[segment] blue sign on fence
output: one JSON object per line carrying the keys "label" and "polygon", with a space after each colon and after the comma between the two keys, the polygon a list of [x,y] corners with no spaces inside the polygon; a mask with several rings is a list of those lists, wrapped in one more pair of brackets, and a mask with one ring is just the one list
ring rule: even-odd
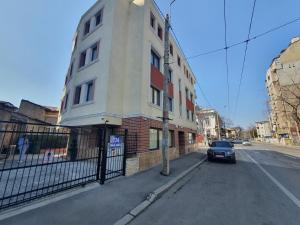
{"label": "blue sign on fence", "polygon": [[116,148],[117,147],[121,147],[123,142],[123,137],[121,136],[115,135],[111,135],[110,138],[110,147]]}

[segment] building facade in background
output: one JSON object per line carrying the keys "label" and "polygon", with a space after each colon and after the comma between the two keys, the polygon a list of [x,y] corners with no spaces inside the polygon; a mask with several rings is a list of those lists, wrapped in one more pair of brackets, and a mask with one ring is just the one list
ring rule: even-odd
{"label": "building facade in background", "polygon": [[261,141],[266,141],[266,139],[270,139],[272,136],[271,128],[270,123],[269,121],[259,121],[261,122],[256,122],[256,128],[258,139]]}
{"label": "building facade in background", "polygon": [[[65,81],[65,86],[61,104],[59,123],[63,125],[80,126],[101,126],[105,124],[116,129],[126,129],[137,134],[137,150],[135,155],[139,161],[138,166],[140,170],[153,166],[161,161],[162,121],[158,117],[162,116],[163,99],[164,31],[164,20],[153,0],[99,0],[82,16],[75,35],[69,69]],[[184,54],[172,36],[170,36],[170,68],[168,76],[169,82],[168,90],[171,120],[169,125],[170,131],[169,135],[170,159],[174,158],[193,150],[196,132],[195,113],[194,105],[196,96],[194,85],[196,79],[189,65],[185,60]]]}
{"label": "building facade in background", "polygon": [[300,38],[298,37],[292,39],[288,47],[281,52],[273,61],[266,75],[266,85],[269,95],[270,115],[271,127],[274,132],[274,136],[279,139],[284,139],[289,140],[294,143],[300,143],[300,132],[299,134],[300,126]]}
{"label": "building facade in background", "polygon": [[212,109],[202,109],[197,107],[196,116],[197,116],[198,132],[199,134],[203,134],[205,142],[210,142],[208,141],[214,140],[221,139],[222,135],[222,126],[223,122],[219,114],[216,110]]}

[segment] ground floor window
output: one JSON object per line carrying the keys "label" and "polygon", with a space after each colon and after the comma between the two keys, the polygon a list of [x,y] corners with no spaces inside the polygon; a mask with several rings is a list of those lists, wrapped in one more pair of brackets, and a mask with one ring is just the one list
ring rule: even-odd
{"label": "ground floor window", "polygon": [[188,143],[190,144],[194,144],[195,142],[195,134],[191,133],[188,133]]}
{"label": "ground floor window", "polygon": [[[162,130],[160,129],[151,128],[150,130],[149,128],[149,149],[152,150],[162,149],[162,138],[163,140]],[[169,147],[174,147],[175,145],[174,135],[174,131],[170,130],[169,132],[169,136],[168,141]]]}

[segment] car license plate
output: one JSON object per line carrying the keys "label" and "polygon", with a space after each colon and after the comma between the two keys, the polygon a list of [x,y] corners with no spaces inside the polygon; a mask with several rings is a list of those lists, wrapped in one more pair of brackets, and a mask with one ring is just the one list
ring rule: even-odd
{"label": "car license plate", "polygon": [[219,158],[223,158],[225,156],[223,155],[222,155],[218,154],[220,155],[215,155],[215,157]]}

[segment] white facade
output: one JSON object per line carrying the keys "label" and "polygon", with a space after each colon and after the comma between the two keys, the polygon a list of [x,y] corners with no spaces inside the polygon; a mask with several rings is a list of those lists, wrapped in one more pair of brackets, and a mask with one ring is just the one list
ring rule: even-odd
{"label": "white facade", "polygon": [[270,138],[272,136],[271,129],[269,121],[262,121],[260,122],[256,122],[256,128],[258,136],[258,138],[264,139],[265,138]]}
{"label": "white facade", "polygon": [[203,134],[208,139],[212,138],[216,139],[220,138],[220,134],[222,123],[221,119],[217,111],[216,111],[212,109],[202,109],[197,112],[198,127],[199,132]]}
{"label": "white facade", "polygon": [[[74,47],[62,100],[60,123],[64,125],[76,125],[81,126],[103,124],[107,119],[111,125],[122,125],[122,118],[127,118],[141,116],[154,119],[162,115],[162,105],[158,106],[152,103],[151,74],[151,50],[158,54],[160,58],[160,72],[163,72],[164,41],[159,38],[157,29],[159,25],[164,30],[164,21],[152,0],[100,0],[83,15],[78,26],[74,40]],[[192,112],[187,117],[185,90],[188,89],[188,98],[192,98],[191,102],[195,102],[196,93],[194,87],[196,79],[188,63],[184,61],[184,55],[177,45],[173,37],[169,37],[173,47],[173,54],[169,60],[176,63],[169,64],[172,71],[173,95],[173,108],[170,114],[172,124],[196,130],[196,123]],[[79,68],[81,53],[86,50],[85,66]],[[182,98],[182,111],[179,106],[179,88],[181,88]],[[76,98],[75,94],[77,86],[80,86],[80,99]],[[151,25],[150,14],[155,17],[154,29]],[[88,20],[90,23],[90,31],[84,35]],[[99,42],[98,55],[92,50]],[[100,20],[96,16],[102,11],[101,23],[95,24]],[[181,60],[181,67],[177,62],[177,54]],[[162,91],[159,99],[162,104],[163,97]],[[185,75],[187,69],[189,75]],[[92,61],[92,57],[97,58]]]}

